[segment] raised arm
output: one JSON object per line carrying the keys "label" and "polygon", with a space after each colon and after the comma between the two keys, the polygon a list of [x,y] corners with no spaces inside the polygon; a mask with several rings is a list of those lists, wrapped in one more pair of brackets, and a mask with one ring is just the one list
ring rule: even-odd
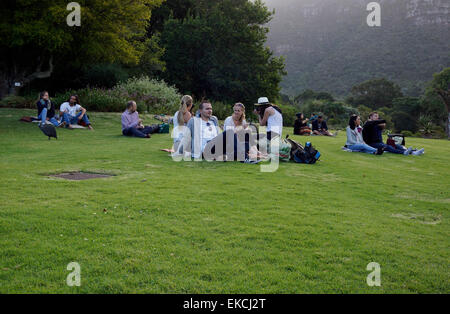
{"label": "raised arm", "polygon": [[266,109],[264,115],[262,119],[260,118],[262,117],[258,116],[259,117],[260,125],[263,126],[267,126],[267,122],[269,117],[273,114],[275,109],[271,108],[267,108],[269,109]]}

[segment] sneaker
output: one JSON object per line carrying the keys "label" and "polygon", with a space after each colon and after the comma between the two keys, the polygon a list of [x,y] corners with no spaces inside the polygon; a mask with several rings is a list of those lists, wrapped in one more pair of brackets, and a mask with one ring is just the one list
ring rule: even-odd
{"label": "sneaker", "polygon": [[374,153],[377,155],[383,155],[384,151],[384,148],[383,147],[380,147],[376,150],[378,151]]}
{"label": "sneaker", "polygon": [[414,148],[410,147],[402,154],[406,155],[410,155],[413,149]]}
{"label": "sneaker", "polygon": [[425,151],[423,147],[422,149],[412,152],[411,154],[415,156],[423,155]]}
{"label": "sneaker", "polygon": [[256,160],[252,160],[248,158],[246,158],[245,161],[241,162],[247,164],[257,164],[261,162],[261,161]]}

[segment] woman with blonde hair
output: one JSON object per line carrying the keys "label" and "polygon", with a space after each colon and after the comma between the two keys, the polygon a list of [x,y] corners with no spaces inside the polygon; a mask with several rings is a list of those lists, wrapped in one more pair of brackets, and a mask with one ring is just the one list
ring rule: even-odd
{"label": "woman with blonde hair", "polygon": [[224,123],[224,129],[225,131],[230,130],[235,130],[239,128],[247,128],[247,123],[245,119],[245,106],[241,103],[236,103],[234,106],[234,111],[233,115],[227,118]]}
{"label": "woman with blonde hair", "polygon": [[174,130],[173,136],[174,140],[174,150],[177,151],[180,142],[182,141],[184,133],[183,127],[187,126],[187,124],[192,117],[193,99],[190,95],[186,95],[181,98],[181,101],[179,111],[176,112],[173,118]]}
{"label": "woman with blonde hair", "polygon": [[191,112],[193,105],[193,99],[190,95],[186,95],[182,97],[180,105],[179,111],[176,112],[173,119],[174,125],[174,127],[180,126],[187,125],[187,122],[191,119],[192,115]]}

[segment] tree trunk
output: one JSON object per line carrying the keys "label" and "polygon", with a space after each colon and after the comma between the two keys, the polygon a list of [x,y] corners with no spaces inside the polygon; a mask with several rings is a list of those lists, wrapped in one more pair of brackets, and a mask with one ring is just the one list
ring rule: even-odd
{"label": "tree trunk", "polygon": [[[41,60],[34,72],[28,75],[27,76],[27,70],[18,70],[15,63],[12,64],[9,71],[7,71],[7,74],[3,74],[0,81],[0,99],[6,96],[12,96],[17,95],[21,88],[34,80],[39,79],[46,78],[50,77],[52,73],[54,68],[53,61],[53,57],[50,57],[48,61],[48,68],[45,72],[41,70],[43,63]],[[22,85],[20,87],[16,87],[15,85],[16,81]]]}
{"label": "tree trunk", "polygon": [[448,136],[448,140],[450,140],[450,113],[449,111],[448,116],[446,128],[447,136]]}
{"label": "tree trunk", "polygon": [[445,105],[448,113],[448,115],[446,127],[446,133],[448,137],[448,140],[450,140],[450,93],[448,89],[447,90],[439,89],[435,89],[441,98]]}

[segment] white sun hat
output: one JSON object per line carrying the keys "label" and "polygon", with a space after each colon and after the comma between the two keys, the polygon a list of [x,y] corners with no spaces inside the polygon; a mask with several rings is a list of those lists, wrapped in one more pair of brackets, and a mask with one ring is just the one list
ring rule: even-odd
{"label": "white sun hat", "polygon": [[261,97],[258,99],[258,103],[254,105],[263,105],[270,104],[269,99],[266,97]]}

